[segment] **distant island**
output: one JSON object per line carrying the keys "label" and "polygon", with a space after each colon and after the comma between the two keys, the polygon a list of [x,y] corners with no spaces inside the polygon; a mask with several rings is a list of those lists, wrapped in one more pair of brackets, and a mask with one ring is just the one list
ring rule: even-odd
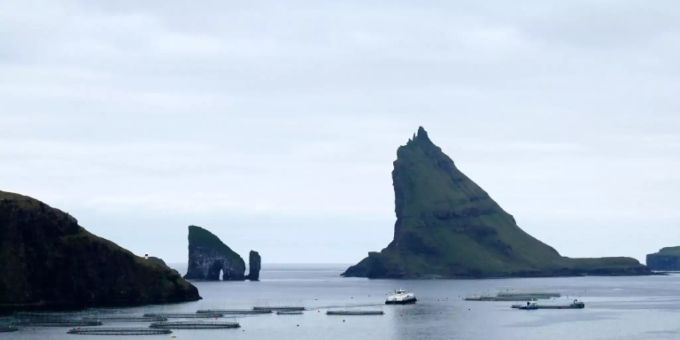
{"label": "distant island", "polygon": [[349,277],[388,278],[462,278],[529,277],[592,275],[650,275],[650,270],[633,258],[625,257],[593,258],[570,258],[561,256],[556,250],[523,231],[516,223],[514,218],[506,212],[481,188],[455,167],[454,162],[431,141],[422,126],[406,145],[399,147],[392,174],[395,197],[396,222],[393,241],[380,252],[369,252],[369,256],[347,270],[341,275]]}
{"label": "distant island", "polygon": [[221,280],[228,281],[241,281],[247,279],[254,281],[258,281],[261,264],[261,258],[258,252],[254,251],[250,251],[249,256],[249,274],[245,276],[245,263],[242,257],[226,245],[215,235],[206,229],[198,226],[192,225],[188,227],[188,266],[187,273],[184,277],[187,279],[215,281]]}
{"label": "distant island", "polygon": [[646,263],[648,267],[652,270],[659,271],[680,271],[680,245],[675,247],[668,247],[662,248],[659,252],[646,255]]}
{"label": "distant island", "polygon": [[18,194],[0,191],[0,266],[4,272],[0,279],[0,312],[33,309],[76,309],[90,307],[124,306],[192,301],[200,299],[197,288],[183,278],[160,259],[139,257],[112,242],[92,234],[79,225],[75,218],[38,200]]}

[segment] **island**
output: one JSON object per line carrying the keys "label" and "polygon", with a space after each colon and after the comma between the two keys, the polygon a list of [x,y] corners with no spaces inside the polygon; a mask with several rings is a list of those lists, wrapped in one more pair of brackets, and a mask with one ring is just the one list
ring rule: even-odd
{"label": "island", "polygon": [[395,198],[396,223],[392,242],[380,252],[369,252],[368,256],[355,265],[348,268],[342,275],[346,277],[390,278],[463,278],[530,277],[591,275],[640,275],[651,274],[650,270],[633,258],[623,257],[595,258],[570,258],[561,256],[555,249],[528,234],[519,227],[513,217],[505,211],[482,189],[456,167],[451,159],[431,141],[426,131],[421,126],[406,145],[399,147],[392,175]]}
{"label": "island", "polygon": [[188,227],[188,239],[189,247],[187,272],[184,277],[191,280],[224,281],[242,281],[247,278],[253,281],[259,280],[260,260],[260,254],[251,250],[250,257],[250,272],[248,276],[245,275],[245,263],[242,257],[225,244],[215,235],[203,227],[192,225]]}
{"label": "island", "polygon": [[646,263],[649,269],[656,271],[680,271],[680,246],[676,246],[674,247],[668,247],[662,248],[659,252],[646,255]]}
{"label": "island", "polygon": [[0,277],[0,312],[35,309],[78,309],[92,307],[126,306],[194,301],[200,299],[197,288],[183,278],[160,259],[140,257],[110,241],[92,234],[82,227],[74,217],[33,198],[14,193],[0,191],[0,267],[4,273]]}

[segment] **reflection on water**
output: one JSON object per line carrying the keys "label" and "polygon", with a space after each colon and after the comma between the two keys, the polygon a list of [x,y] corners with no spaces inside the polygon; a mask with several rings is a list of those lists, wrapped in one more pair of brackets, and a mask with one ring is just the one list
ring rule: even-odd
{"label": "reflection on water", "polygon": [[[271,339],[273,334],[282,339],[549,339],[568,337],[578,339],[680,339],[680,276],[624,277],[591,277],[475,280],[372,280],[338,277],[345,266],[299,266],[272,266],[263,269],[261,282],[195,282],[204,300],[188,303],[118,309],[101,309],[96,312],[133,314],[154,313],[192,313],[199,309],[236,309],[257,306],[304,306],[310,309],[302,315],[283,315],[269,314],[225,318],[240,322],[242,328],[235,330],[185,330],[173,332],[177,339],[210,339],[226,337],[236,339]],[[584,310],[548,310],[522,311],[509,308],[512,302],[478,302],[461,300],[466,296],[507,291],[525,291],[560,292],[564,296],[553,302],[567,302],[576,297],[587,303]],[[0,338],[23,339],[71,339],[78,336],[67,335],[64,328],[29,328],[10,334],[0,334]],[[388,306],[383,304],[386,294],[399,287],[414,291],[420,301],[416,305]],[[386,313],[381,316],[329,316],[324,313],[330,308],[380,309]],[[144,337],[167,339],[168,335]],[[129,337],[116,336],[111,338],[124,339]],[[126,325],[140,327],[139,323]]]}

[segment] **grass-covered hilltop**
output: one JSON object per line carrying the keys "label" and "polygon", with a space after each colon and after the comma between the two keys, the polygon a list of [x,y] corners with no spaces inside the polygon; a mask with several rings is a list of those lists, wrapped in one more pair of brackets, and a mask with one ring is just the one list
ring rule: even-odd
{"label": "grass-covered hilltop", "polygon": [[0,277],[0,312],[30,309],[70,309],[106,306],[121,306],[191,301],[200,299],[197,289],[159,259],[153,258],[146,259],[135,255],[112,242],[92,234],[79,225],[75,218],[32,198],[17,194],[0,191]]}
{"label": "grass-covered hilltop", "polygon": [[345,271],[342,276],[378,278],[458,278],[564,276],[581,275],[643,275],[651,272],[633,258],[624,257],[575,259],[561,256],[556,250],[533,237],[522,230],[511,215],[506,212],[482,189],[455,167],[453,161],[431,142],[426,131],[421,127],[413,139],[398,149],[392,177],[395,194],[395,210],[397,218],[393,241],[380,252],[370,252],[369,256]]}

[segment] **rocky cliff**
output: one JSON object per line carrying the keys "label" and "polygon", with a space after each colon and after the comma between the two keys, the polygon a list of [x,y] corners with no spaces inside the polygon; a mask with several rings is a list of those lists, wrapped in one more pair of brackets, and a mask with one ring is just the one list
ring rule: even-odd
{"label": "rocky cliff", "polygon": [[659,252],[647,255],[646,259],[646,263],[648,267],[652,270],[659,271],[680,271],[680,247],[665,247],[667,248],[662,248]]}
{"label": "rocky cliff", "polygon": [[29,197],[0,191],[0,267],[2,271],[0,278],[0,312],[25,309],[70,309],[101,306],[119,306],[191,301],[200,299],[197,289],[160,260],[149,260],[136,256],[112,242],[92,234],[79,225],[74,217]]}
{"label": "rocky cliff", "polygon": [[247,275],[248,280],[255,281],[259,281],[259,274],[261,267],[261,258],[258,252],[256,251],[251,250],[249,254],[249,272],[248,277]]}
{"label": "rocky cliff", "polygon": [[516,223],[514,218],[506,212],[481,188],[455,167],[452,160],[433,144],[425,130],[421,127],[413,139],[398,149],[392,174],[395,197],[396,220],[393,241],[380,252],[370,252],[368,257],[346,270],[343,275],[376,278],[434,278],[536,276],[593,275],[630,275],[650,273],[647,268],[634,259],[621,257],[611,258],[576,259],[563,257],[554,249],[523,231]]}
{"label": "rocky cliff", "polygon": [[208,280],[245,280],[245,261],[235,252],[226,245],[216,236],[207,230],[197,226],[189,226],[189,232],[188,236],[189,244],[189,258],[187,274],[185,276],[186,279]]}

